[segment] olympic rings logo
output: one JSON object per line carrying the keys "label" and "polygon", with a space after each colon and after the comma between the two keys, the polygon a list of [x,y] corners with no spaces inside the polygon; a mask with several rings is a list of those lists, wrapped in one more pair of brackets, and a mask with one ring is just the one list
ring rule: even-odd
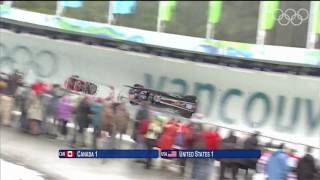
{"label": "olympic rings logo", "polygon": [[275,12],[275,18],[279,24],[283,26],[287,26],[287,25],[291,24],[295,26],[297,26],[301,25],[304,21],[308,20],[309,16],[309,11],[306,9],[302,8],[297,11],[294,9],[289,8],[284,11],[281,9],[277,9]]}
{"label": "olympic rings logo", "polygon": [[29,70],[31,69],[36,75],[43,78],[47,78],[52,76],[53,75],[57,72],[58,63],[58,59],[56,55],[50,51],[46,50],[41,50],[34,53],[34,52],[27,47],[25,46],[16,46],[11,49],[10,49],[4,45],[5,44],[0,43],[0,67],[1,69],[5,67],[9,68],[11,71],[15,69],[17,69],[22,72],[25,73]]}

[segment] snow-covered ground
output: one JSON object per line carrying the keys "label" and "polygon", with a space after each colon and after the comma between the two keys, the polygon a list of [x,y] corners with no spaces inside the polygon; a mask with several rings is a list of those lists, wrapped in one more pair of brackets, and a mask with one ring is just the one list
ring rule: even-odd
{"label": "snow-covered ground", "polygon": [[27,168],[21,165],[19,165],[0,159],[1,169],[1,180],[45,180],[42,174],[38,172]]}

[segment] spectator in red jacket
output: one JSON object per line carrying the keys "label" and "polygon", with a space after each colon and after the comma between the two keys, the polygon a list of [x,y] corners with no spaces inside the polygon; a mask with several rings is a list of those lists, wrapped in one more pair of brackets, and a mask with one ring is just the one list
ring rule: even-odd
{"label": "spectator in red jacket", "polygon": [[196,139],[194,135],[195,135],[195,124],[194,124],[191,122],[190,122],[184,126],[183,131],[185,132],[184,135],[185,135],[184,138],[184,147],[182,148],[188,149],[192,149],[194,143]]}
{"label": "spectator in red jacket", "polygon": [[179,127],[175,119],[171,119],[168,123],[164,126],[162,135],[161,135],[157,145],[161,149],[172,149],[174,144],[175,144],[176,137],[177,131]]}
{"label": "spectator in red jacket", "polygon": [[185,144],[184,141],[185,143],[185,136],[188,126],[187,128],[187,124],[179,121],[178,120],[177,125],[178,127],[175,139],[175,146],[179,148],[177,149],[183,149]]}
{"label": "spectator in red jacket", "polygon": [[138,128],[138,135],[144,137],[145,134],[147,133],[150,122],[151,122],[150,119],[146,119],[142,120]]}
{"label": "spectator in red jacket", "polygon": [[204,131],[202,134],[202,135],[206,142],[207,148],[208,149],[212,150],[214,149],[218,149],[219,147],[219,143],[220,145],[221,138],[217,131],[219,129],[213,130],[215,129],[211,128],[207,131]]}
{"label": "spectator in red jacket", "polygon": [[[187,122],[189,123],[184,124],[182,128],[183,133],[184,132],[183,138],[184,136],[183,141],[184,141],[182,149],[193,149],[194,146],[198,139],[196,128],[197,128],[197,124],[196,124],[192,122]],[[181,158],[179,159],[178,159],[180,166],[180,175],[182,175],[183,176],[185,172],[185,169],[187,162],[190,160],[186,158]]]}

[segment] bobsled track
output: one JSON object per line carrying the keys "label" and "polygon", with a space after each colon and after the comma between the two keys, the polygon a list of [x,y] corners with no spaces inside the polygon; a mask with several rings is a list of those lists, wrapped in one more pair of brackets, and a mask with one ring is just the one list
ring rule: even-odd
{"label": "bobsled track", "polygon": [[[196,95],[200,101],[198,112],[204,114],[206,118],[202,122],[208,122],[223,127],[223,134],[227,128],[239,131],[251,132],[255,130],[261,131],[265,141],[270,141],[271,137],[275,142],[286,141],[288,145],[297,149],[301,149],[307,144],[319,149],[314,153],[319,157],[320,137],[320,78],[309,76],[253,70],[188,61],[181,59],[164,57],[105,47],[58,39],[50,39],[44,36],[22,33],[15,33],[1,28],[0,45],[0,71],[9,71],[16,68],[26,73],[26,81],[30,83],[39,78],[53,83],[63,84],[64,80],[73,75],[77,75],[86,80],[96,83],[98,87],[98,95],[103,96],[109,93],[106,85],[113,85],[119,94],[126,94],[128,89],[124,85],[142,84],[146,87],[171,93],[178,93],[184,95]],[[131,116],[134,116],[135,108],[131,108],[132,112]]]}

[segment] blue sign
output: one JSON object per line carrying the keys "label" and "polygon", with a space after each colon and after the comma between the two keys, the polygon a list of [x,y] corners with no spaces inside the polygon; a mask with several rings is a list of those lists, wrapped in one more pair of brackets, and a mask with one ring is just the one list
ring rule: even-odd
{"label": "blue sign", "polygon": [[59,150],[59,158],[158,158],[159,154],[158,150]]}
{"label": "blue sign", "polygon": [[136,1],[113,1],[112,8],[112,13],[115,14],[130,14],[134,12],[136,7]]}
{"label": "blue sign", "polygon": [[66,7],[77,8],[82,7],[83,3],[82,1],[61,1],[61,5],[64,7]]}
{"label": "blue sign", "polygon": [[162,150],[160,154],[162,158],[210,158],[219,159],[224,158],[222,159],[229,158],[245,158],[243,159],[252,158],[260,158],[261,154],[261,150],[246,150],[240,149],[242,150],[236,149],[238,150]]}
{"label": "blue sign", "polygon": [[[215,159],[224,158],[260,158],[261,154],[261,150],[162,150],[160,153],[161,158],[217,158]],[[159,150],[59,150],[59,158],[157,158],[159,157]]]}

